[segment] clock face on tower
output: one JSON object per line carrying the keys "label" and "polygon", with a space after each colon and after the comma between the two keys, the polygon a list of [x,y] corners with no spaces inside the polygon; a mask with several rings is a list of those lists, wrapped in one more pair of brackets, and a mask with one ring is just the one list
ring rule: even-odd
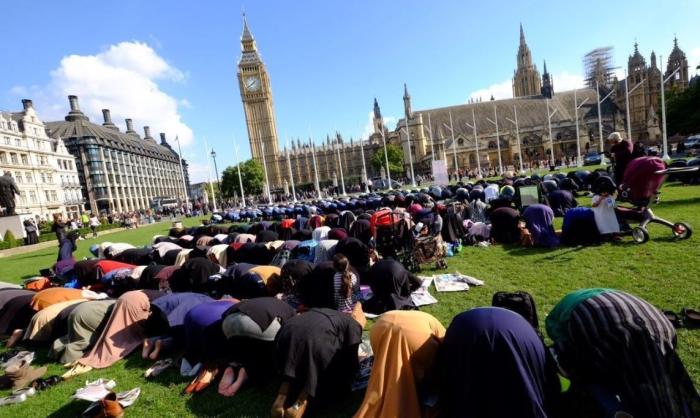
{"label": "clock face on tower", "polygon": [[249,91],[254,92],[259,90],[261,86],[261,84],[260,79],[256,76],[249,76],[244,79],[244,85],[246,90]]}

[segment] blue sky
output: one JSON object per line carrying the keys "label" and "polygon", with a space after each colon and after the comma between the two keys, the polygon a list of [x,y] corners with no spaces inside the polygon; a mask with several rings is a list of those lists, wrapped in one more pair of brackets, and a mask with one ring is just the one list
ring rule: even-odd
{"label": "blue sky", "polygon": [[32,98],[44,120],[57,120],[67,113],[67,93],[80,96],[82,109],[100,123],[99,108],[110,107],[115,121],[123,126],[123,117],[131,117],[138,128],[148,123],[154,132],[165,131],[171,139],[178,133],[185,144],[183,153],[192,164],[192,180],[207,179],[204,139],[216,150],[219,170],[235,162],[234,136],[245,159],[250,153],[236,77],[243,8],[271,77],[279,137],[307,137],[311,131],[317,140],[334,131],[356,138],[366,130],[374,96],[378,99],[383,113],[390,121],[402,115],[403,82],[408,83],[414,110],[463,103],[471,96],[509,96],[518,43],[518,25],[521,21],[534,59],[540,69],[545,58],[557,91],[581,85],[583,54],[598,46],[614,46],[615,65],[624,66],[636,40],[647,61],[652,50],[665,57],[671,51],[674,34],[691,62],[691,75],[700,61],[700,2],[693,0],[660,1],[638,0],[577,2],[577,11],[566,1],[370,1],[229,1],[125,0],[109,2],[39,0],[30,5],[17,1],[3,7],[3,67],[0,79],[0,110],[19,110],[21,98]]}

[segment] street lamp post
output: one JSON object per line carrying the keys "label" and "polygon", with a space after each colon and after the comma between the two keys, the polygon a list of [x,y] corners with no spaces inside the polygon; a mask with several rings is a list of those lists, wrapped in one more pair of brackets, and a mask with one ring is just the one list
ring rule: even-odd
{"label": "street lamp post", "polygon": [[287,155],[287,161],[289,174],[291,181],[293,200],[294,204],[295,203],[297,202],[295,190],[295,185],[290,156],[289,143],[289,141],[287,141],[287,147],[286,151]]}
{"label": "street lamp post", "polygon": [[430,144],[431,142],[431,148],[432,160],[436,160],[436,156],[435,153],[433,135],[432,131],[431,118],[430,113],[428,113],[428,125]]}
{"label": "street lamp post", "polygon": [[341,146],[340,140],[338,132],[336,132],[336,142],[335,146],[337,151],[338,162],[338,166],[340,173],[341,188],[342,194],[343,196],[347,196],[345,189],[344,180],[342,161],[340,150],[340,146]]}
{"label": "street lamp post", "polygon": [[[245,197],[240,167],[241,163],[238,152],[238,146],[236,143],[235,148],[237,164],[237,167],[241,197],[241,207],[245,207],[246,203],[245,202]],[[234,142],[235,144],[235,140],[234,138]]]}
{"label": "street lamp post", "polygon": [[500,143],[499,129],[497,115],[497,108],[494,104],[494,120],[492,120],[488,118],[486,118],[486,120],[495,125],[496,133],[496,140],[498,157],[499,167],[499,171],[502,175],[503,171],[501,152]]}
{"label": "street lamp post", "polygon": [[589,98],[585,98],[579,105],[577,99],[577,90],[574,90],[574,99],[575,121],[576,128],[577,146],[577,166],[580,167],[582,166],[581,150],[580,145],[580,139],[579,124],[578,111],[586,102]]}
{"label": "street lamp post", "polygon": [[365,159],[363,147],[363,139],[361,136],[360,139],[361,156],[362,164],[362,177],[361,181],[364,182],[365,188],[365,193],[369,193],[369,189],[367,175]]}
{"label": "street lamp post", "polygon": [[458,176],[458,163],[456,151],[456,142],[454,133],[453,122],[451,111],[449,113],[450,124],[450,128],[452,140],[453,158],[454,160],[455,172]]}
{"label": "street lamp post", "polygon": [[266,183],[268,202],[271,206],[272,204],[271,192],[268,173],[266,162],[265,153],[265,146],[264,142],[261,142],[261,151],[263,162],[264,171]]}
{"label": "street lamp post", "polygon": [[[667,161],[671,159],[668,153],[667,132],[666,118],[665,95],[665,83],[673,77],[680,71],[681,67],[680,66],[667,77],[665,79],[663,73],[660,72],[661,84],[661,102],[662,124],[663,155],[663,159]],[[660,62],[664,62],[661,56],[660,57]]]}
{"label": "street lamp post", "polygon": [[388,154],[386,143],[386,140],[383,127],[380,130],[383,142],[385,158],[386,168],[386,172],[388,183],[388,189],[391,190],[393,189],[391,181],[390,171],[389,167]]}
{"label": "street lamp post", "polygon": [[518,146],[519,159],[520,171],[521,174],[525,173],[523,165],[523,157],[522,153],[520,137],[519,132],[519,126],[517,114],[517,109],[515,105],[513,105],[514,120],[507,118],[505,119],[507,120],[515,125],[516,131],[516,138]]}
{"label": "street lamp post", "polygon": [[474,138],[477,166],[477,180],[482,176],[482,174],[480,163],[480,158],[477,133],[475,117],[475,111],[473,106],[472,109],[472,124],[465,122],[465,125],[473,130],[473,134]]}
{"label": "street lamp post", "polygon": [[[406,126],[405,131],[407,138],[407,143],[409,159],[410,172],[411,180],[412,187],[416,187],[414,172],[413,167],[412,153],[410,141],[410,135],[407,127]],[[404,128],[400,129],[404,131]]]}
{"label": "street lamp post", "polygon": [[602,122],[601,103],[604,101],[614,93],[614,90],[611,90],[606,96],[601,99],[600,97],[598,81],[596,80],[597,107],[598,119],[599,133],[600,149],[600,153],[604,153],[604,148],[603,129]]}
{"label": "street lamp post", "polygon": [[178,135],[176,135],[175,141],[177,142],[178,146],[178,157],[180,168],[180,174],[182,181],[183,189],[186,202],[185,208],[185,212],[186,214],[189,209],[189,199],[187,193],[187,189],[184,176],[184,172],[182,164],[182,156],[181,147]]}
{"label": "street lamp post", "polygon": [[318,199],[321,199],[320,185],[319,184],[318,173],[316,161],[315,150],[315,143],[314,145],[313,140],[310,136],[309,140],[311,147],[313,164],[314,168],[314,176],[315,186],[317,194]]}
{"label": "street lamp post", "polygon": [[[216,200],[216,196],[213,185],[211,179],[211,169],[208,159],[207,161],[207,174],[210,191],[212,195],[213,208],[214,212],[218,212],[218,210]],[[206,159],[206,155],[209,151],[208,144],[205,137],[205,157]]]}
{"label": "street lamp post", "polygon": [[[221,190],[221,186],[216,158],[216,153],[212,147],[210,154],[213,160],[215,168],[215,172],[216,176],[217,184],[219,191]],[[216,199],[215,201],[215,207],[216,205]]]}
{"label": "street lamp post", "polygon": [[555,163],[554,153],[553,149],[554,145],[553,140],[551,126],[551,119],[557,111],[559,109],[554,109],[554,111],[550,113],[549,108],[550,110],[549,103],[549,99],[546,99],[547,112],[548,126],[548,133],[550,141],[550,152],[551,164],[554,165]]}

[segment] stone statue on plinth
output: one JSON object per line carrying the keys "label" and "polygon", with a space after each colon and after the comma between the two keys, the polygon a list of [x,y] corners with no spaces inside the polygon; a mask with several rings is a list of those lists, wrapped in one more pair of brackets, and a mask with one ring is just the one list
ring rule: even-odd
{"label": "stone statue on plinth", "polygon": [[0,176],[0,206],[4,207],[5,209],[4,213],[0,216],[15,216],[15,196],[20,194],[19,190],[13,178],[10,173],[6,171],[3,176]]}

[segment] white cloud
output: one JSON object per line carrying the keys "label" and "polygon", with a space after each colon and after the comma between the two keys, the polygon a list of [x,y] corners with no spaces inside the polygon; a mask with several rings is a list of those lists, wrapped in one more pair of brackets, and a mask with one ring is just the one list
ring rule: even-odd
{"label": "white cloud", "polygon": [[[361,134],[361,139],[367,139],[374,131],[374,126],[373,121],[374,115],[373,111],[369,111],[367,121]],[[398,118],[391,116],[383,116],[384,125],[389,129],[393,129],[394,125],[398,122]]]}
{"label": "white cloud", "polygon": [[[124,129],[124,118],[133,118],[135,126],[150,126],[153,133],[166,132],[172,140],[177,134],[184,145],[191,143],[194,136],[191,128],[183,122],[178,107],[186,107],[189,102],[171,96],[162,90],[159,82],[182,82],[187,77],[183,72],[169,64],[146,43],[134,41],[120,43],[110,46],[104,51],[94,55],[71,55],[63,57],[58,67],[50,73],[51,81],[47,86],[33,90],[33,96],[42,119],[47,120],[62,119],[68,111],[67,95],[78,95],[81,110],[95,123],[102,123],[101,109],[110,108],[113,122]],[[16,92],[22,92],[15,87]]]}
{"label": "white cloud", "polygon": [[[508,79],[501,82],[489,85],[488,87],[479,89],[469,94],[467,101],[471,99],[486,101],[490,100],[492,94],[495,100],[513,98],[512,89],[512,79]],[[585,86],[584,77],[579,74],[573,74],[566,71],[552,75],[555,91],[562,91],[571,90],[577,88],[582,88]]]}
{"label": "white cloud", "polygon": [[473,92],[468,96],[468,99],[473,99],[477,102],[480,98],[483,102],[489,100],[492,94],[495,99],[503,99],[512,98],[512,81],[513,80],[509,79],[499,83],[493,84],[485,88],[480,89]]}

